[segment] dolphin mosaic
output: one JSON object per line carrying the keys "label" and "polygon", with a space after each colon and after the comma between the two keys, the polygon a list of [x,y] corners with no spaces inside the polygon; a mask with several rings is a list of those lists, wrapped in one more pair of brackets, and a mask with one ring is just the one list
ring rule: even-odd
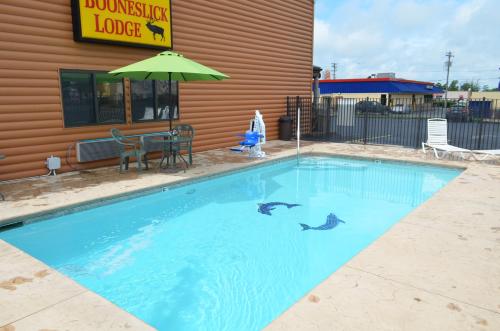
{"label": "dolphin mosaic", "polygon": [[316,227],[312,227],[306,224],[300,223],[299,223],[302,227],[302,231],[309,230],[330,230],[334,228],[340,223],[345,223],[345,222],[337,217],[334,213],[330,213],[327,217],[327,219],[325,223],[321,225]]}
{"label": "dolphin mosaic", "polygon": [[267,215],[272,216],[271,211],[275,209],[277,205],[278,206],[285,206],[289,209],[298,206],[300,206],[300,204],[290,204],[282,202],[268,202],[270,203],[266,203],[258,204],[259,207],[258,210],[259,213]]}

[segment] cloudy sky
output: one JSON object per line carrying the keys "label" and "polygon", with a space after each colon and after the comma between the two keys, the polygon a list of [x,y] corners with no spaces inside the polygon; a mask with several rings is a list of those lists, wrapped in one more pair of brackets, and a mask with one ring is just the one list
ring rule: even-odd
{"label": "cloudy sky", "polygon": [[450,80],[455,79],[461,83],[472,80],[479,81],[480,86],[487,85],[496,88],[500,74],[500,0],[343,0],[315,0],[314,64],[328,69],[333,61],[338,63],[337,78],[366,77],[373,73],[382,72],[396,72],[398,77],[444,83],[446,78],[444,63],[446,60],[445,53],[450,50],[454,55],[450,76]]}

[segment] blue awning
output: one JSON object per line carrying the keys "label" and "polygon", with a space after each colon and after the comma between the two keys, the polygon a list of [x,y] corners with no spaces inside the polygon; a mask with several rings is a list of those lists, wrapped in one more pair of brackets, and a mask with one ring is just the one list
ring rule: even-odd
{"label": "blue awning", "polygon": [[425,84],[406,81],[371,81],[354,81],[350,82],[342,81],[337,82],[333,81],[320,81],[319,84],[320,94],[351,93],[376,93],[425,94],[443,93],[442,89],[431,84]]}

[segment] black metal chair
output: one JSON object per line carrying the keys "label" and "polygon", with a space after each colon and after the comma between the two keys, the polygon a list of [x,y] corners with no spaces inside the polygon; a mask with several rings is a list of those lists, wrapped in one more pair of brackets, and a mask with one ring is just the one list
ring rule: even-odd
{"label": "black metal chair", "polygon": [[125,170],[128,170],[129,161],[130,157],[135,157],[137,161],[138,171],[142,171],[142,165],[141,160],[144,159],[145,167],[147,171],[148,167],[147,153],[144,147],[143,142],[139,139],[132,139],[125,137],[117,128],[111,129],[111,134],[118,146],[120,157],[120,174],[123,170],[123,165],[125,165]]}
{"label": "black metal chair", "polygon": [[189,165],[192,165],[192,142],[194,138],[195,132],[194,128],[188,124],[178,124],[174,129],[179,137],[188,138],[187,141],[183,141],[176,144],[172,146],[174,150],[174,158],[176,154],[180,154],[183,150],[188,152],[189,156]]}

